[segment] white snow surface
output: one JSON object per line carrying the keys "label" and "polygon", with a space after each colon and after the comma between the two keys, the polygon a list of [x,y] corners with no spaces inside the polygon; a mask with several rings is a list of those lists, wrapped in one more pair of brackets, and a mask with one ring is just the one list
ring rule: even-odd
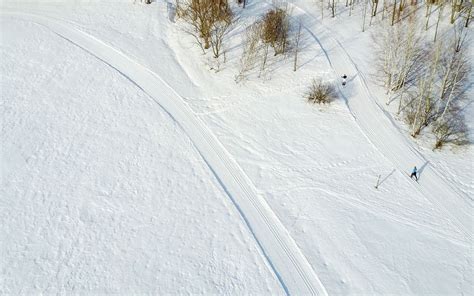
{"label": "white snow surface", "polygon": [[[211,57],[201,55],[190,37],[183,34],[179,23],[170,22],[166,3],[158,2],[148,5],[125,3],[80,3],[26,5],[4,1],[1,12],[1,152],[0,225],[0,294],[62,293],[239,294],[473,294],[472,238],[473,162],[472,146],[456,152],[433,153],[407,138],[379,103],[377,88],[367,79],[370,67],[362,61],[364,51],[347,50],[365,44],[368,39],[349,40],[338,20],[322,22],[308,1],[294,1],[294,16],[303,20],[303,48],[298,71],[292,72],[292,60],[275,60],[260,79],[254,72],[246,83],[235,84],[234,78],[238,68],[242,28],[272,5],[263,1],[253,3],[243,12],[242,23],[234,31],[226,63],[218,73],[208,69]],[[342,71],[349,75],[349,86],[341,90],[344,97],[327,108],[308,105],[301,97],[313,77],[336,81]],[[406,177],[413,163],[422,168],[419,185]],[[379,188],[373,188],[379,174],[383,180]]]}

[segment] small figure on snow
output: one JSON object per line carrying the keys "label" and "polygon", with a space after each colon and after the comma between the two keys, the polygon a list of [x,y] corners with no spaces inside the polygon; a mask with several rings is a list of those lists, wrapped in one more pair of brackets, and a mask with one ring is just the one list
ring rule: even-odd
{"label": "small figure on snow", "polygon": [[414,179],[412,178],[415,177],[415,180],[418,181],[417,171],[417,167],[415,166],[413,169],[411,174],[410,177],[410,178]]}
{"label": "small figure on snow", "polygon": [[347,76],[345,73],[342,77],[342,86],[345,86],[346,84]]}

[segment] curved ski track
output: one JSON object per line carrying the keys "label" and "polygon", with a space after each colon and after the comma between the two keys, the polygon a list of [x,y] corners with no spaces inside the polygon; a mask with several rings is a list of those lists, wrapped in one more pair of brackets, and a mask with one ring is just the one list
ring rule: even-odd
{"label": "curved ski track", "polygon": [[[328,29],[313,15],[293,3],[289,3],[294,9],[311,18],[318,23],[310,29],[304,27],[320,45],[334,73],[337,82],[342,74],[346,74],[350,78],[354,77],[348,84],[355,95],[346,95],[344,88],[338,87],[347,104],[349,110],[363,133],[376,149],[401,172],[408,172],[415,164],[419,167],[429,162],[401,132],[396,126],[391,117],[377,102],[371,93],[365,78],[340,42],[334,37],[332,31]],[[452,187],[432,165],[428,165],[424,168],[419,185],[410,181],[414,190],[418,190],[434,205],[445,212],[452,222],[465,238],[468,244],[472,244],[473,207],[469,200]],[[325,38],[323,43],[317,35]]]}
{"label": "curved ski track", "polygon": [[160,76],[98,39],[84,32],[48,17],[16,11],[3,11],[0,15],[22,17],[46,27],[61,37],[86,51],[116,70],[145,92],[177,122],[190,138],[202,157],[231,199],[243,218],[281,284],[287,294],[302,295],[327,295],[327,291],[292,237],[262,196],[258,194],[253,184],[234,159],[209,129],[193,112],[178,93],[167,84]]}

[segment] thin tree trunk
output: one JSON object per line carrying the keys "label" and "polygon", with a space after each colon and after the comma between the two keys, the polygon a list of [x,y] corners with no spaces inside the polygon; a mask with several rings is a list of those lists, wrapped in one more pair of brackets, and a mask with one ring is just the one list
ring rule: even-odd
{"label": "thin tree trunk", "polygon": [[453,24],[454,24],[455,18],[455,14],[456,10],[457,0],[452,0],[451,3],[452,7],[451,8],[451,12],[450,23]]}
{"label": "thin tree trunk", "polygon": [[[439,100],[442,101],[446,93],[448,86],[447,87],[449,76],[450,76],[454,61],[455,61],[455,55],[453,54],[452,58],[447,71],[445,75],[444,76],[441,88],[440,89]],[[438,105],[437,114],[439,111],[439,106],[441,105]]]}
{"label": "thin tree trunk", "polygon": [[[427,6],[427,14],[426,16],[427,18],[425,26],[425,30],[428,30],[429,25],[429,21],[431,14],[431,12],[432,4],[428,3]],[[429,8],[429,13],[428,11]]]}
{"label": "thin tree trunk", "polygon": [[434,38],[434,42],[436,42],[438,30],[439,24],[441,17],[444,6],[444,2],[441,2],[439,5],[438,17],[436,25]]}
{"label": "thin tree trunk", "polygon": [[324,17],[324,0],[319,1],[321,2],[321,19],[325,18]]}
{"label": "thin tree trunk", "polygon": [[377,13],[379,0],[374,0],[374,7],[372,12],[372,16],[375,17]]}
{"label": "thin tree trunk", "polygon": [[406,91],[406,86],[404,85],[400,93],[399,105],[398,108],[397,114],[398,116],[401,112],[401,110],[403,103],[403,96]]}
{"label": "thin tree trunk", "polygon": [[425,86],[426,89],[422,92],[426,95],[424,95],[425,103],[425,109],[422,115],[422,120],[420,125],[423,126],[427,126],[428,124],[429,116],[432,111],[431,108],[432,97],[431,96],[431,90],[434,78],[434,75],[436,71],[438,60],[439,55],[438,54],[438,48],[435,53],[435,59],[434,64],[431,65],[431,73],[429,77],[426,81],[427,81],[427,86]]}
{"label": "thin tree trunk", "polygon": [[294,64],[293,71],[296,71],[297,69],[297,62],[298,58],[299,46],[301,34],[302,23],[300,22],[299,21],[297,36],[296,34],[295,51]]}
{"label": "thin tree trunk", "polygon": [[472,3],[471,1],[468,12],[466,19],[465,26],[467,28],[469,24],[470,18],[471,18],[472,8],[474,5],[473,1]]}
{"label": "thin tree trunk", "polygon": [[363,23],[362,32],[366,31],[365,30],[365,26],[366,14],[368,2],[370,0],[365,0],[364,11],[363,19]]}
{"label": "thin tree trunk", "polygon": [[400,0],[399,5],[397,17],[397,21],[399,21],[401,16],[401,14],[404,8],[404,0]]}
{"label": "thin tree trunk", "polygon": [[419,100],[418,105],[416,109],[414,120],[412,126],[412,131],[411,135],[412,137],[416,137],[420,131],[419,127],[418,129],[417,127],[415,131],[415,129],[418,117],[421,110],[421,104],[424,94],[423,92],[424,88],[424,81],[421,81],[420,84],[421,93],[419,97]]}
{"label": "thin tree trunk", "polygon": [[386,4],[386,0],[383,0],[383,4],[382,15],[382,20],[384,20],[385,16]]}
{"label": "thin tree trunk", "polygon": [[264,49],[264,55],[262,64],[261,69],[259,76],[259,78],[261,74],[265,69],[266,64],[268,56],[269,46],[268,44],[265,44]]}
{"label": "thin tree trunk", "polygon": [[446,104],[443,112],[440,117],[440,121],[442,121],[446,112],[448,109],[450,103],[451,103],[453,96],[453,94],[455,87],[457,83],[457,78],[460,71],[460,70],[462,63],[460,62],[456,71],[456,73],[453,81],[453,85],[451,89],[450,96],[449,94],[448,100]]}
{"label": "thin tree trunk", "polygon": [[398,0],[392,0],[394,1],[393,6],[392,17],[391,26],[393,26],[395,22],[396,9],[397,1]]}

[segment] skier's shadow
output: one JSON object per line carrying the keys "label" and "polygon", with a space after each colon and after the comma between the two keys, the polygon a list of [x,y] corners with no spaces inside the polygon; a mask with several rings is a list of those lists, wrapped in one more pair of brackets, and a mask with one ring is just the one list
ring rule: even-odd
{"label": "skier's shadow", "polygon": [[424,170],[429,163],[429,161],[426,161],[418,170],[418,180],[422,179],[421,178],[421,176]]}

